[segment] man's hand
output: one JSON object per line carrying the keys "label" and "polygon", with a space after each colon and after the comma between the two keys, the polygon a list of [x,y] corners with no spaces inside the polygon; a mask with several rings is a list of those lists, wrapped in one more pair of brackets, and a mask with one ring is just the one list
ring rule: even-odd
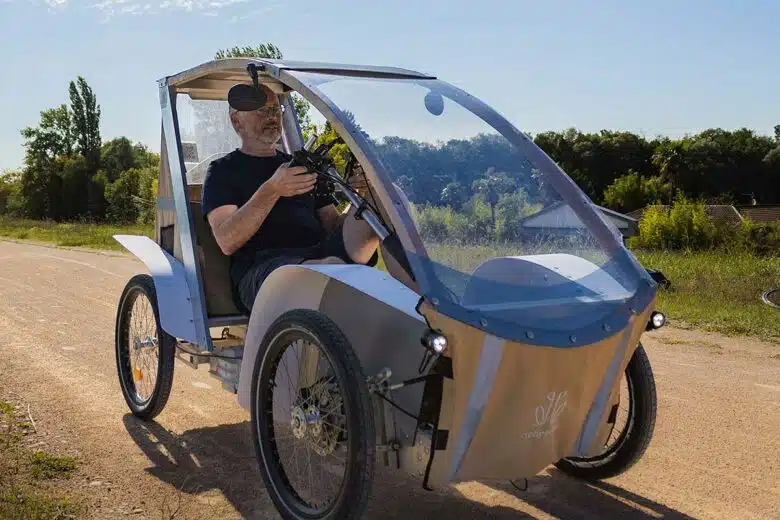
{"label": "man's hand", "polygon": [[312,173],[305,173],[307,169],[303,166],[289,167],[289,163],[285,163],[278,168],[274,174],[266,183],[271,187],[274,194],[281,197],[290,197],[303,194],[312,190],[316,181],[316,174]]}

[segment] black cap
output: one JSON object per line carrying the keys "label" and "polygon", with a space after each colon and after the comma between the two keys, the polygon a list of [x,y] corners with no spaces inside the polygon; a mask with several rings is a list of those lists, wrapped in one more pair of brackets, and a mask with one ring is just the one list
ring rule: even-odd
{"label": "black cap", "polygon": [[253,111],[263,107],[266,103],[268,99],[267,92],[261,87],[255,88],[254,86],[240,83],[230,88],[228,95],[228,102],[230,107],[238,111]]}

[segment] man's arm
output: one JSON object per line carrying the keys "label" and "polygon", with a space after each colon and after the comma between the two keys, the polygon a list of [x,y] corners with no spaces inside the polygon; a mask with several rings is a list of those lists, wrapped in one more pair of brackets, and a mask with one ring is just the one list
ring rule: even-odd
{"label": "man's arm", "polygon": [[263,183],[243,206],[239,207],[235,205],[221,205],[210,212],[207,217],[216,241],[223,253],[230,256],[243,246],[257,231],[265,220],[279,198],[293,196],[308,192],[313,188],[316,178],[315,174],[304,174],[306,168],[302,167],[289,168],[283,164],[269,180]]}
{"label": "man's arm", "polygon": [[257,231],[265,220],[279,198],[271,186],[266,182],[255,192],[248,202],[239,208],[235,205],[226,205],[216,208],[208,214],[208,220],[217,243],[224,254],[230,256],[246,243]]}

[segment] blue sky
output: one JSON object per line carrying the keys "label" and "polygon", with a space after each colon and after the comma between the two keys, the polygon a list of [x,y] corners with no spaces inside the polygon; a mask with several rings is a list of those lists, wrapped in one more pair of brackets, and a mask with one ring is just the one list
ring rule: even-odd
{"label": "blue sky", "polygon": [[159,149],[159,106],[155,80],[212,58],[218,48],[271,41],[280,47],[286,58],[404,66],[435,74],[485,100],[521,129],[530,133],[573,126],[590,132],[605,128],[677,136],[715,126],[734,128],[745,126],[767,135],[780,120],[780,66],[779,2],[768,0],[658,0],[651,2],[632,0],[549,1],[487,0],[472,2],[401,0],[379,2],[251,0],[0,0],[0,47],[6,52],[0,89],[0,169],[20,166],[24,154],[19,129],[38,122],[40,110],[68,102],[67,83],[82,74],[94,89],[102,109],[101,133],[104,140],[123,135]]}

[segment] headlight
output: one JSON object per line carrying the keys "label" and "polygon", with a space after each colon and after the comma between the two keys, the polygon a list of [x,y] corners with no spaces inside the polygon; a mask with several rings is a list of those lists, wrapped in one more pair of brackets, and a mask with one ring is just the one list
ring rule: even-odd
{"label": "headlight", "polygon": [[651,317],[646,330],[659,329],[665,325],[666,319],[664,315],[660,312],[654,311],[651,315]]}
{"label": "headlight", "polygon": [[429,331],[423,336],[422,341],[423,345],[437,354],[441,354],[446,350],[447,346],[447,340],[445,336],[439,333],[433,331]]}

